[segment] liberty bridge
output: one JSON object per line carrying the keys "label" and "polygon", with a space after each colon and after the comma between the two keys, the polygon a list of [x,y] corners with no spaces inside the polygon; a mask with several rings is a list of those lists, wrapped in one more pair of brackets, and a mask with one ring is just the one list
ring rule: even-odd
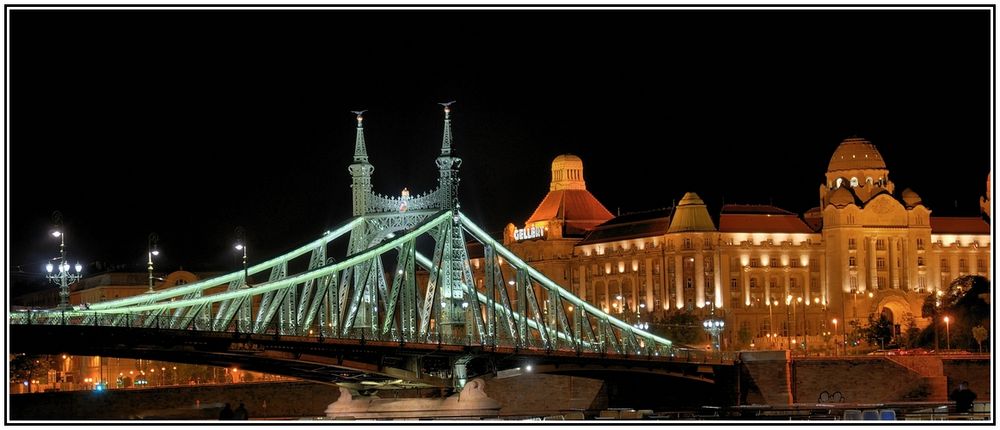
{"label": "liberty bridge", "polygon": [[[672,342],[622,321],[570,293],[519,258],[462,213],[458,198],[460,158],[452,152],[451,103],[444,103],[444,130],[437,163],[438,188],[412,197],[406,190],[398,197],[376,194],[370,181],[375,170],[367,154],[362,111],[356,112],[356,139],[351,174],[353,217],[315,239],[287,253],[222,276],[139,295],[82,306],[12,312],[9,321],[11,352],[58,353],[154,359],[186,363],[232,366],[339,385],[360,391],[431,387],[460,389],[472,378],[528,369],[534,372],[582,376],[603,375],[660,375],[716,384],[732,383],[735,356],[675,347]],[[482,281],[477,284],[470,266],[469,244],[482,245],[484,256]],[[328,254],[346,240],[347,256],[338,262]],[[266,282],[252,283],[248,280],[266,275]]]}

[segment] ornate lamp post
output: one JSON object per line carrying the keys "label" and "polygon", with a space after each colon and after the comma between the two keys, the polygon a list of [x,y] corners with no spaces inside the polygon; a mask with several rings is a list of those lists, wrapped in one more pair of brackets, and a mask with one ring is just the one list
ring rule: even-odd
{"label": "ornate lamp post", "polygon": [[724,329],[725,323],[724,319],[716,317],[714,311],[714,301],[712,308],[711,306],[710,314],[703,322],[703,327],[710,336],[715,350],[721,353],[721,348],[720,337],[721,333]]}
{"label": "ornate lamp post", "polygon": [[78,280],[81,278],[82,266],[78,261],[74,267],[75,273],[70,273],[70,264],[66,261],[65,242],[65,234],[60,227],[61,215],[58,211],[52,216],[56,220],[57,228],[50,234],[60,239],[60,257],[58,257],[59,264],[57,273],[53,273],[54,268],[51,262],[47,263],[45,267],[47,273],[46,277],[59,286],[60,288],[59,294],[60,298],[59,309],[69,309],[69,284]]}
{"label": "ornate lamp post", "polygon": [[946,324],[946,340],[947,350],[951,350],[950,337],[950,319],[949,315],[944,317],[944,321]]}
{"label": "ornate lamp post", "polygon": [[244,284],[249,285],[248,273],[247,256],[247,250],[245,234],[245,230],[241,226],[234,229],[237,237],[237,242],[235,246],[235,250],[242,251],[242,259],[244,271]]}
{"label": "ornate lamp post", "polygon": [[[838,323],[838,321],[835,317],[832,321],[832,322],[834,326],[834,337],[835,355],[836,353],[838,348],[836,348],[836,338]],[[844,355],[846,355],[846,345],[845,347],[845,351]]]}
{"label": "ornate lamp post", "polygon": [[148,258],[147,265],[148,263],[149,281],[149,286],[148,293],[154,293],[153,284],[154,279],[153,274],[153,269],[154,269],[152,257],[154,256],[158,256],[159,252],[156,246],[158,239],[158,235],[155,233],[150,233],[148,237]]}

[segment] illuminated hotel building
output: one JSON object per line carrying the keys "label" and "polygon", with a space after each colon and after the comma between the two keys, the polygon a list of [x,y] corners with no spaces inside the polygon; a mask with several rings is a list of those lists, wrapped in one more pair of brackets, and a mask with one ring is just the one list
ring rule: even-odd
{"label": "illuminated hotel building", "polygon": [[822,206],[808,211],[802,216],[770,205],[723,205],[716,223],[705,204],[695,192],[686,193],[675,207],[614,217],[585,187],[582,161],[573,155],[561,155],[553,161],[551,190],[521,230],[510,224],[505,231],[504,244],[543,273],[595,305],[629,322],[657,322],[673,312],[688,311],[703,317],[712,309],[726,318],[726,347],[748,347],[753,341],[760,347],[786,347],[789,338],[809,336],[810,347],[820,346],[850,330],[844,321],[866,324],[869,315],[886,315],[901,331],[911,316],[919,328],[931,323],[920,315],[925,296],[947,287],[952,280],[965,274],[989,277],[990,226],[980,217],[935,217],[912,189],[897,193],[883,159],[873,144],[861,138],[845,139],[834,152],[819,192]]}

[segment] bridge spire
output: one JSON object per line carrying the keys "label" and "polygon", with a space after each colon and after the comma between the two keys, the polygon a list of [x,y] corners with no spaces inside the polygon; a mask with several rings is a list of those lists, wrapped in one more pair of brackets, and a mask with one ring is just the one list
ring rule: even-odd
{"label": "bridge spire", "polygon": [[441,153],[442,156],[447,156],[451,154],[452,134],[451,132],[450,107],[455,102],[454,100],[449,102],[439,104],[443,106],[445,115],[444,122],[444,128]]}
{"label": "bridge spire", "polygon": [[369,197],[371,194],[371,176],[374,170],[374,166],[369,163],[364,138],[363,119],[363,115],[366,110],[352,111],[356,116],[357,123],[354,162],[350,165],[348,170],[352,177],[352,196],[353,216],[365,215],[367,209]]}
{"label": "bridge spire", "polygon": [[352,111],[356,116],[357,123],[356,134],[356,139],[354,157],[354,162],[363,162],[367,163],[368,159],[364,137],[363,120],[363,115],[366,110],[362,110],[360,111]]}
{"label": "bridge spire", "polygon": [[454,100],[444,103],[438,103],[444,107],[444,128],[442,142],[441,154],[436,160],[436,164],[439,169],[439,186],[442,193],[442,201],[443,209],[452,209],[457,208],[458,204],[457,199],[457,192],[458,184],[460,180],[458,176],[458,169],[462,162],[461,158],[452,156],[452,138],[450,112],[451,112],[450,106],[455,102]]}

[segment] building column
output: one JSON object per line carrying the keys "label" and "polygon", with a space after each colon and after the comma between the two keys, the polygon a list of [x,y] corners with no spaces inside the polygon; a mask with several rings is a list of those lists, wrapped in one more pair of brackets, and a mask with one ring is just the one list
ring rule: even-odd
{"label": "building column", "polygon": [[696,296],[695,303],[698,308],[701,308],[705,306],[705,287],[704,264],[704,259],[702,251],[698,251],[695,256],[695,292]]}
{"label": "building column", "polygon": [[679,253],[674,256],[675,264],[675,281],[676,295],[675,304],[677,309],[680,309],[684,307],[683,287],[683,264],[682,257]]}
{"label": "building column", "polygon": [[901,244],[900,257],[902,265],[899,276],[900,278],[901,289],[909,291],[914,289],[916,284],[916,279],[914,276],[916,272],[916,258],[913,254],[912,256],[908,246],[910,241],[906,240],[901,240]]}
{"label": "building column", "polygon": [[[811,293],[811,269],[809,264],[807,260],[807,264],[804,267],[804,274],[803,285],[804,293],[806,297],[810,297]],[[825,295],[820,299],[824,305],[826,301]]]}
{"label": "building column", "polygon": [[751,299],[749,281],[749,266],[741,266],[741,278],[744,294],[743,293],[745,306],[749,306],[751,303]]}
{"label": "building column", "polygon": [[889,240],[888,265],[889,277],[888,281],[892,289],[899,289],[898,271],[897,262],[898,254],[896,250],[898,239],[890,235]]}
{"label": "building column", "polygon": [[766,300],[770,300],[771,296],[771,286],[770,282],[769,269],[768,267],[764,267],[763,271],[764,283],[764,292]]}
{"label": "building column", "polygon": [[831,299],[828,282],[826,275],[825,268],[825,260],[826,256],[824,252],[823,255],[816,259],[819,266],[818,274],[819,286],[824,299],[829,304]]}
{"label": "building column", "polygon": [[590,301],[588,302],[594,303],[594,297],[587,297],[587,278],[586,274],[587,270],[587,265],[585,264],[579,267],[579,280],[580,290],[578,296],[585,301]]}
{"label": "building column", "polygon": [[[950,284],[952,280],[956,279],[960,274],[958,262],[959,262],[959,254],[956,252],[951,252],[950,258],[949,269],[950,269],[948,283]],[[942,286],[943,289],[947,284]],[[950,247],[945,249],[951,249]]]}
{"label": "building column", "polygon": [[868,273],[868,284],[872,289],[882,287],[877,284],[876,249],[875,247],[876,239],[873,235],[868,238],[867,261],[868,265],[866,273]]}
{"label": "building column", "polygon": [[793,294],[791,293],[793,293],[790,288],[790,268],[786,266],[783,270],[784,274],[784,289],[786,297]]}
{"label": "building column", "polygon": [[628,276],[632,280],[631,285],[632,308],[630,309],[634,312],[638,312],[640,308],[639,305],[641,299],[638,295],[639,285],[639,279],[637,273],[633,272],[633,274]]}
{"label": "building column", "polygon": [[603,283],[604,285],[604,291],[605,303],[608,309],[607,313],[612,313],[615,311],[612,307],[612,303],[613,303],[612,299],[610,295],[610,278],[606,276]]}
{"label": "building column", "polygon": [[654,301],[654,291],[653,293],[654,286],[652,274],[653,267],[651,258],[646,258],[644,264],[645,262],[645,267],[646,299],[645,297],[646,302],[647,310],[651,312],[653,311]]}
{"label": "building column", "polygon": [[722,308],[725,302],[723,295],[721,265],[721,253],[716,246],[716,252],[714,253],[713,262],[714,286],[714,293],[715,307]]}
{"label": "building column", "polygon": [[659,258],[659,263],[661,269],[658,278],[660,281],[657,293],[660,294],[663,310],[669,310],[670,306],[669,288],[669,278],[667,258],[662,249]]}

